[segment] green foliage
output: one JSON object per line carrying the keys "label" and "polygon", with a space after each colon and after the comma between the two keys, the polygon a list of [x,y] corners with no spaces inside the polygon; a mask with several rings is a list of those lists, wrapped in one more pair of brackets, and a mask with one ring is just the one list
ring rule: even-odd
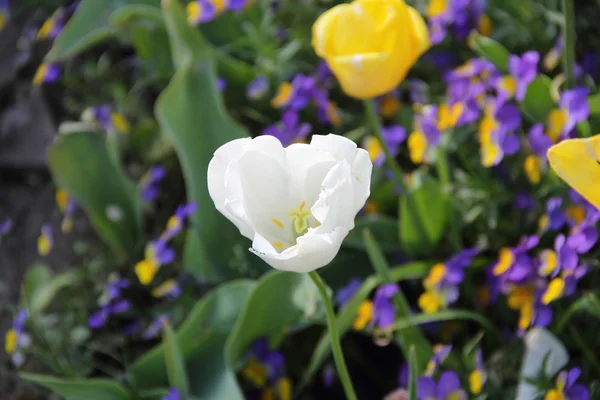
{"label": "green foliage", "polygon": [[114,155],[109,152],[106,137],[84,124],[75,124],[64,127],[62,132],[48,150],[48,163],[56,184],[67,191],[86,212],[99,235],[119,257],[124,257],[134,251],[140,243],[142,226],[141,201],[136,187],[124,174]]}
{"label": "green foliage", "polygon": [[75,283],[78,279],[76,272],[72,271],[53,276],[52,271],[46,265],[37,265],[28,270],[24,278],[24,285],[23,292],[25,303],[30,314],[35,315],[43,311],[51,302],[56,295],[63,289]]}
{"label": "green foliage", "polygon": [[522,110],[529,118],[535,122],[545,122],[548,114],[552,109],[556,107],[555,103],[551,95],[551,90],[552,82],[550,78],[544,75],[538,75],[529,85],[527,89],[526,95],[521,105]]}
{"label": "green foliage", "polygon": [[486,36],[481,35],[477,33],[472,33],[469,40],[470,40],[469,44],[473,51],[480,56],[485,58],[492,62],[501,72],[507,72],[510,53],[504,46],[492,39]]}
{"label": "green foliage", "polygon": [[395,219],[391,217],[375,215],[357,218],[355,222],[355,227],[346,238],[343,245],[350,248],[364,251],[366,248],[361,233],[364,228],[368,228],[373,234],[383,251],[390,252],[397,251],[399,245],[397,231],[398,233],[398,225]]}
{"label": "green foliage", "polygon": [[228,116],[216,86],[216,61],[210,45],[202,36],[200,32],[189,26],[182,8],[176,1],[164,1],[164,12],[166,24],[171,44],[173,59],[176,71],[170,83],[161,94],[156,104],[156,116],[164,132],[172,141],[181,164],[188,193],[188,200],[197,202],[199,210],[192,217],[195,233],[188,235],[184,255],[184,266],[198,278],[208,281],[217,281],[233,274],[227,267],[230,260],[232,246],[242,240],[237,229],[216,210],[209,195],[206,178],[208,166],[214,152],[221,145],[231,140],[248,136],[246,131]]}
{"label": "green foliage", "polygon": [[[255,284],[253,281],[242,280],[228,283],[217,288],[199,300],[175,334],[175,341],[186,364],[191,393],[202,398],[217,399],[221,398],[234,399],[241,399],[242,395],[237,385],[233,371],[225,362],[224,350],[226,341],[235,324],[239,314]],[[165,364],[165,345],[159,345],[138,359],[129,369],[133,383],[138,390],[154,388],[167,385],[167,372]]]}
{"label": "green foliage", "polygon": [[64,29],[59,37],[54,43],[53,47],[47,57],[51,61],[59,61],[73,56],[104,40],[115,32],[113,27],[110,24],[110,18],[114,12],[127,6],[134,5],[145,5],[158,7],[160,0],[105,0],[101,1],[93,0],[82,0],[77,11]]}
{"label": "green foliage", "polygon": [[174,332],[173,329],[168,322],[165,322],[163,328],[163,344],[164,348],[166,369],[170,387],[178,389],[182,396],[189,396],[190,390],[189,391],[188,375],[183,357]]}
{"label": "green foliage", "polygon": [[406,194],[400,197],[399,204],[399,236],[402,249],[410,255],[428,255],[434,250],[443,237],[448,221],[448,197],[444,192],[441,185],[434,177],[425,176],[415,187],[410,188]]}
{"label": "green foliage", "polygon": [[102,379],[66,379],[27,373],[23,373],[19,376],[26,381],[37,384],[51,390],[60,395],[66,400],[128,400],[132,398],[123,386],[113,381]]}
{"label": "green foliage", "polygon": [[[401,347],[406,358],[408,358],[410,347],[414,347],[416,352],[417,361],[419,364],[419,370],[423,371],[432,354],[431,346],[418,328],[411,328],[404,331],[398,331],[398,340]],[[379,276],[383,283],[391,283],[395,281],[388,264],[382,251],[379,247],[373,236],[368,229],[364,229],[363,234],[364,240],[371,263],[375,271]],[[397,313],[397,317],[402,320],[408,318],[411,314],[410,307],[401,289],[393,296],[393,303]]]}

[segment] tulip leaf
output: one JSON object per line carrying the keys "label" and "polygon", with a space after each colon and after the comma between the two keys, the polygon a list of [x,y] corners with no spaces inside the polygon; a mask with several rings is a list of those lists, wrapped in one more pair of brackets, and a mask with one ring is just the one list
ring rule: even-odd
{"label": "tulip leaf", "polygon": [[397,232],[398,232],[398,225],[395,218],[384,216],[366,216],[355,219],[355,227],[347,236],[343,243],[345,247],[365,251],[365,246],[362,237],[362,228],[369,228],[376,238],[382,249],[387,252],[393,252],[398,250],[399,244]]}
{"label": "tulip leaf", "polygon": [[527,89],[526,95],[521,104],[523,112],[532,120],[536,122],[545,122],[548,114],[555,107],[555,103],[551,95],[551,88],[552,82],[550,78],[545,75],[538,75],[529,85]]}
{"label": "tulip leaf", "polygon": [[51,302],[56,295],[64,288],[71,285],[77,281],[77,276],[75,272],[71,271],[54,276],[51,270],[46,265],[37,265],[30,269],[26,274],[24,278],[24,286],[23,293],[29,313],[34,315],[44,310]]}
{"label": "tulip leaf", "polygon": [[90,127],[84,124],[71,124],[63,126],[63,133],[59,135],[48,151],[48,164],[56,185],[66,190],[87,214],[100,237],[109,245],[118,256],[126,256],[139,244],[142,228],[142,217],[141,200],[135,184],[126,177],[114,157],[107,148],[106,136],[98,132],[94,132]]}
{"label": "tulip leaf", "polygon": [[116,11],[124,7],[132,5],[144,5],[158,7],[161,0],[82,0],[77,10],[62,31],[58,38],[54,41],[53,46],[46,58],[51,61],[59,61],[72,57],[98,43],[104,40],[115,33],[117,29],[109,23],[112,14]]}
{"label": "tulip leaf", "polygon": [[[257,283],[250,295],[227,342],[226,351],[226,358],[229,365],[233,367],[248,349],[254,340],[264,337],[271,341],[281,338],[290,326],[307,312],[314,310],[315,305],[301,303],[298,299],[307,286],[313,284],[307,274],[301,274],[283,271],[271,271],[263,276]],[[314,297],[316,302],[318,297]]]}
{"label": "tulip leaf", "polygon": [[485,58],[494,64],[494,66],[502,72],[507,72],[510,53],[505,47],[496,41],[490,38],[474,32],[469,36],[469,44],[473,51],[480,56]]}
{"label": "tulip leaf", "polygon": [[[226,340],[233,328],[241,309],[247,302],[248,295],[255,286],[254,281],[240,280],[227,283],[215,289],[198,301],[186,319],[176,331],[175,340],[181,352],[181,356],[185,360],[191,394],[206,399],[244,399],[237,384],[235,375],[225,362],[224,351]],[[165,362],[165,346],[161,344],[151,350],[138,359],[129,369],[132,381],[137,390],[149,389],[168,384]]]}
{"label": "tulip leaf", "polygon": [[[404,355],[408,360],[410,347],[414,345],[419,365],[419,371],[423,371],[433,352],[431,346],[423,335],[418,327],[413,327],[397,333],[399,343],[402,349]],[[368,229],[364,229],[363,233],[368,255],[374,269],[381,279],[382,283],[391,283],[396,282],[386,259],[381,249]],[[400,289],[394,296],[392,300],[396,311],[397,318],[403,320],[411,316],[411,310],[408,301]]]}
{"label": "tulip leaf", "polygon": [[186,397],[189,396],[189,391],[188,376],[184,360],[174,332],[170,324],[166,322],[163,328],[163,345],[165,349],[165,361],[170,387],[177,388],[182,395]]}
{"label": "tulip leaf", "polygon": [[155,113],[164,133],[172,141],[183,171],[189,200],[198,203],[198,210],[191,217],[195,232],[187,237],[184,253],[184,265],[196,277],[205,281],[216,281],[232,274],[225,266],[229,265],[232,246],[241,242],[242,238],[237,229],[216,210],[209,195],[206,176],[209,162],[217,148],[231,140],[249,136],[244,128],[229,117],[224,107],[223,100],[216,86],[216,70],[214,53],[199,31],[188,25],[184,11],[176,0],[163,0],[165,21],[171,44],[173,60],[176,72],[168,86],[161,94],[156,104]]}
{"label": "tulip leaf", "polygon": [[600,319],[600,299],[596,293],[590,293],[583,296],[573,303],[561,317],[556,329],[556,332],[559,333],[566,327],[569,321],[575,313],[580,311],[584,311],[598,319]]}
{"label": "tulip leaf", "polygon": [[114,381],[102,379],[70,379],[27,373],[21,373],[20,376],[23,380],[37,384],[44,387],[61,396],[66,400],[79,400],[83,399],[90,400],[129,400],[131,397],[123,386]]}
{"label": "tulip leaf", "polygon": [[410,189],[407,193],[400,197],[399,234],[401,247],[407,253],[413,255],[426,255],[433,251],[443,236],[448,222],[448,198],[439,182],[431,176],[423,176],[419,185]]}
{"label": "tulip leaf", "polygon": [[[364,280],[361,286],[339,312],[336,319],[338,330],[341,337],[351,329],[353,322],[356,317],[358,308],[363,301],[367,299],[369,295],[377,286],[383,282],[381,278],[377,275],[373,275]],[[317,344],[313,352],[309,366],[304,373],[300,387],[304,387],[319,368],[331,352],[331,348],[327,330],[322,335]],[[419,279],[425,276],[433,262],[418,261],[409,263],[392,268],[390,272],[395,282],[412,279]]]}

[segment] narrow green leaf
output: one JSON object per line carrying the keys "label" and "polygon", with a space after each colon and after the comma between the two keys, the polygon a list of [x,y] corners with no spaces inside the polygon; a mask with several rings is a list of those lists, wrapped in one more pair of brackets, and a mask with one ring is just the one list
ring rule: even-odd
{"label": "narrow green leaf", "polygon": [[230,270],[223,267],[229,264],[232,246],[243,240],[237,229],[216,210],[209,195],[206,176],[209,163],[215,150],[223,144],[231,140],[248,136],[244,128],[230,118],[226,112],[221,96],[216,87],[216,70],[214,52],[198,30],[191,27],[187,22],[185,12],[176,0],[164,0],[164,15],[172,49],[173,63],[177,70],[168,86],[161,94],[156,104],[155,113],[164,133],[170,138],[180,161],[185,179],[189,200],[197,202],[199,210],[190,217],[196,233],[187,237],[184,254],[184,265],[196,277],[205,281],[217,281],[233,274]]}
{"label": "narrow green leaf", "polygon": [[395,218],[384,216],[369,216],[357,218],[355,222],[355,227],[347,236],[342,245],[346,247],[365,251],[365,245],[362,238],[362,229],[366,228],[370,229],[374,236],[375,236],[383,251],[390,252],[397,251],[399,246],[398,235],[398,225]]}
{"label": "narrow green leaf", "polygon": [[[362,285],[352,297],[340,311],[337,317],[337,325],[341,337],[350,330],[357,313],[357,309],[375,288],[383,282],[382,278],[376,274],[365,279]],[[331,348],[327,330],[322,335],[313,352],[310,363],[303,376],[300,386],[300,390],[306,386],[311,378],[316,372],[331,352]],[[436,264],[435,262],[419,261],[398,266],[391,269],[392,278],[395,282],[412,279],[419,279],[427,275],[430,265]]]}
{"label": "narrow green leaf", "polygon": [[464,310],[447,310],[429,314],[418,314],[405,317],[395,322],[393,326],[393,330],[401,331],[412,328],[419,325],[427,323],[457,320],[471,320],[478,323],[491,334],[492,338],[499,342],[503,341],[501,332],[487,319],[478,313]]}
{"label": "narrow green leaf", "polygon": [[508,62],[510,53],[504,46],[492,39],[474,32],[469,36],[469,44],[474,52],[490,61],[502,72],[506,72],[508,68]]}
{"label": "narrow green leaf", "polygon": [[[414,346],[419,364],[419,371],[423,371],[428,361],[433,353],[431,346],[418,327],[412,327],[398,332],[398,338],[404,355],[408,359],[410,346]],[[392,283],[394,280],[391,271],[383,253],[379,247],[373,236],[368,229],[363,229],[364,240],[371,263],[375,271],[381,278],[384,283]],[[410,317],[411,313],[410,306],[400,289],[393,298],[394,304],[398,318],[404,319]]]}
{"label": "narrow green leaf", "polygon": [[419,365],[416,352],[415,347],[411,345],[410,347],[408,363],[409,363],[409,378],[408,395],[409,400],[417,400],[417,382],[419,375]]}
{"label": "narrow green leaf", "polygon": [[86,124],[72,124],[63,127],[63,132],[72,132],[60,134],[48,150],[48,163],[56,184],[67,191],[87,214],[99,235],[113,250],[118,255],[123,256],[130,253],[139,243],[142,227],[142,219],[141,200],[136,186],[125,175],[108,151],[105,136],[92,130]]}
{"label": "narrow green leaf", "polygon": [[548,113],[556,106],[551,94],[552,79],[545,75],[538,75],[529,85],[527,89],[526,95],[521,104],[521,105],[523,111],[532,121],[545,123]]}
{"label": "narrow green leaf", "polygon": [[423,176],[419,186],[412,188],[400,198],[399,232],[400,242],[403,250],[409,254],[416,255],[425,255],[431,253],[442,238],[447,224],[449,207],[447,206],[448,198],[444,193],[440,184],[435,178],[428,176]]}
{"label": "narrow green leaf", "polygon": [[596,293],[588,293],[580,298],[572,304],[562,316],[557,326],[556,331],[558,333],[562,332],[568,323],[575,313],[580,311],[584,311],[599,319],[600,319],[600,299]]}
{"label": "narrow green leaf", "polygon": [[122,385],[114,381],[99,379],[67,379],[35,374],[25,373],[21,373],[20,376],[23,380],[37,384],[46,388],[63,397],[67,400],[129,400],[131,397]]}
{"label": "narrow green leaf", "polygon": [[[243,394],[237,385],[235,374],[225,363],[224,352],[225,343],[251,290],[255,285],[254,281],[240,280],[227,283],[215,289],[198,301],[174,335],[186,365],[191,394],[206,399],[243,399]],[[151,350],[138,359],[127,369],[132,381],[137,390],[145,390],[168,385],[167,373],[165,365],[165,346],[161,344]]]}
{"label": "narrow green leaf", "polygon": [[53,46],[47,56],[50,61],[60,61],[73,56],[104,40],[115,33],[115,30],[109,23],[112,14],[119,9],[126,6],[135,5],[145,5],[158,7],[161,0],[82,0],[75,14],[70,20],[64,28],[58,38],[54,41]]}
{"label": "narrow green leaf", "polygon": [[29,296],[28,306],[29,312],[33,315],[43,311],[52,301],[57,294],[63,289],[74,284],[78,279],[76,272],[72,271],[70,272],[62,273],[50,279]]}
{"label": "narrow green leaf", "polygon": [[178,389],[183,396],[189,396],[189,390],[188,377],[184,360],[178,344],[176,336],[171,326],[168,322],[165,322],[163,329],[163,343],[165,350],[165,361],[170,387]]}

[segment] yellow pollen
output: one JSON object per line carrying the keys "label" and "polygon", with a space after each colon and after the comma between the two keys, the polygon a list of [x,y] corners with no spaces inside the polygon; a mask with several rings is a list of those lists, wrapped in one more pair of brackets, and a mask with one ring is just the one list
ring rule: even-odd
{"label": "yellow pollen", "polygon": [[303,209],[305,206],[305,202],[303,201],[300,206],[299,209],[302,210],[303,210]]}
{"label": "yellow pollen", "polygon": [[273,246],[276,248],[282,248],[284,247],[283,243],[279,242],[273,242]]}
{"label": "yellow pollen", "polygon": [[270,220],[277,226],[282,229],[284,228],[284,224],[280,221],[281,220],[275,219],[274,218]]}
{"label": "yellow pollen", "polygon": [[311,215],[310,210],[304,209],[305,203],[303,200],[299,208],[293,209],[289,212],[288,216],[293,220],[293,225],[294,229],[295,237],[303,236],[308,230],[309,226],[308,219]]}

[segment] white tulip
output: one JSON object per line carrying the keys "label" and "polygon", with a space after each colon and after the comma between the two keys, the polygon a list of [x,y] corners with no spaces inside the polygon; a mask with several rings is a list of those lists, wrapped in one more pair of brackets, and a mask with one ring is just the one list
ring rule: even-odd
{"label": "white tulip", "polygon": [[330,134],[313,136],[310,144],[292,144],[285,149],[274,136],[264,136],[234,140],[221,146],[214,154],[208,168],[208,189],[217,209],[238,227],[242,235],[252,240],[252,252],[276,269],[299,272],[310,272],[331,262],[339,250],[343,240],[354,226],[355,216],[364,205],[370,193],[372,164],[366,151],[357,147],[355,143],[344,137]]}

